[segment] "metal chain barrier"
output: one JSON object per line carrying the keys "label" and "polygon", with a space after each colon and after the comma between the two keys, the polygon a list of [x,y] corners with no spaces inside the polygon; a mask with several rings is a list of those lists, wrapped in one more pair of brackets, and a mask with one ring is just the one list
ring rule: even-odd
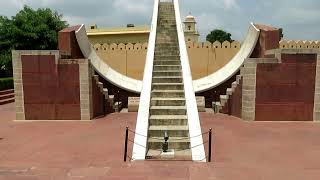
{"label": "metal chain barrier", "polygon": [[[180,152],[190,150],[192,149],[208,143],[209,145],[208,149],[209,149],[208,155],[203,159],[201,160],[197,160],[202,162],[203,160],[208,159],[208,162],[211,162],[211,152],[212,134],[212,130],[210,127],[210,130],[206,132],[195,136],[190,137],[178,138],[174,140],[183,140],[190,139],[209,134],[209,140],[206,141],[202,143],[191,147],[187,149],[179,150],[175,150],[175,152]],[[146,136],[129,129],[130,128],[126,127],[126,133],[125,144],[124,161],[126,161],[128,157],[131,160],[129,161],[133,161],[134,159],[127,155],[128,142],[137,145],[146,149],[147,149],[147,147],[143,145],[136,143],[132,140],[128,138],[129,134],[129,132],[135,135],[141,136],[147,138],[149,137]],[[164,140],[163,138],[151,137],[148,138],[151,139],[160,140]],[[158,151],[160,152],[159,155],[152,157],[156,157],[161,155],[162,151]]]}

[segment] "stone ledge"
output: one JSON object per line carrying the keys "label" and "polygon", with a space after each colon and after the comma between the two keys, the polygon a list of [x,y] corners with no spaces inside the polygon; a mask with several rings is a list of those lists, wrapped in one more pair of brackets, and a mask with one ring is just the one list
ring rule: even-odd
{"label": "stone ledge", "polygon": [[314,102],[316,103],[320,101],[320,94],[316,92],[314,98]]}
{"label": "stone ledge", "polygon": [[255,107],[250,107],[242,106],[242,112],[250,113],[254,113],[255,111]]}
{"label": "stone ledge", "polygon": [[267,55],[271,55],[279,53],[280,54],[320,54],[320,49],[271,49],[273,50],[268,50],[264,53]]}
{"label": "stone ledge", "polygon": [[250,112],[250,113],[242,111],[242,119],[246,121],[254,121],[255,119],[255,114]]}
{"label": "stone ledge", "polygon": [[258,65],[254,62],[245,62],[244,67],[245,68],[256,68],[257,66]]}
{"label": "stone ledge", "polygon": [[256,68],[246,68],[246,67],[242,69],[242,74],[243,76],[248,75],[256,75]]}
{"label": "stone ledge", "polygon": [[23,113],[16,112],[16,119],[19,120],[25,120],[25,114]]}
{"label": "stone ledge", "polygon": [[250,101],[242,101],[242,106],[244,107],[251,108],[255,108],[255,104]]}
{"label": "stone ledge", "polygon": [[256,85],[243,85],[243,88],[241,89],[245,90],[249,90],[256,91]]}
{"label": "stone ledge", "polygon": [[314,112],[313,115],[313,120],[316,121],[320,121],[320,112]]}
{"label": "stone ledge", "polygon": [[246,95],[242,97],[242,101],[245,102],[254,102],[256,97],[254,96],[253,96]]}
{"label": "stone ledge", "polygon": [[256,90],[242,90],[242,95],[255,95],[256,94]]}
{"label": "stone ledge", "polygon": [[[279,62],[278,58],[250,58],[246,59],[246,63],[247,62],[250,62],[247,64],[255,64],[255,65],[260,64],[276,63],[280,63]],[[245,65],[246,67],[247,63]]]}
{"label": "stone ledge", "polygon": [[243,86],[255,86],[256,88],[256,80],[254,79],[244,79],[243,82]]}

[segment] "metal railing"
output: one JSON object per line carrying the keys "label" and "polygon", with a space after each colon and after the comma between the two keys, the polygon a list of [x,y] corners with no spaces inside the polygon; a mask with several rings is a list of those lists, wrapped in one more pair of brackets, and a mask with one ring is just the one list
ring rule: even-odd
{"label": "metal railing", "polygon": [[[199,146],[201,146],[205,144],[208,144],[208,155],[203,159],[198,161],[200,161],[201,162],[206,159],[207,159],[207,162],[211,162],[212,154],[212,130],[210,127],[209,131],[206,132],[192,137],[185,137],[177,139],[177,138],[174,140],[184,140],[189,139],[196,138],[200,136],[208,135],[208,140],[200,144],[196,145],[193,146],[187,149],[177,150],[174,151],[177,152],[178,152],[190,150]],[[124,152],[124,162],[126,162],[128,157],[131,161],[136,160],[134,159],[128,155],[128,144],[129,142],[141,147],[145,149],[147,149],[147,147],[143,145],[139,144],[135,142],[131,139],[129,139],[129,133],[131,133],[138,136],[142,136],[146,138],[148,137],[144,135],[136,132],[130,129],[128,128],[130,127],[126,127],[125,133]],[[149,139],[162,140],[164,140],[164,138],[150,137],[149,138]],[[160,151],[159,155],[161,155],[162,151]],[[156,157],[158,156],[154,156],[152,157]]]}

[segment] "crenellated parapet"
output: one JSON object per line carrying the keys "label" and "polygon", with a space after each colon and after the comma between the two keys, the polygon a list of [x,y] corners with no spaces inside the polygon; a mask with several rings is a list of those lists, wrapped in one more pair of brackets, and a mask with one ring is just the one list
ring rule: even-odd
{"label": "crenellated parapet", "polygon": [[[241,44],[239,41],[234,41],[231,43],[227,41],[221,43],[217,41],[213,43],[207,42],[186,42],[192,74],[194,79],[199,79],[213,73],[222,67],[230,61],[235,54],[240,50]],[[114,43],[110,44],[103,43],[92,45],[99,57],[103,60],[114,69],[120,73],[135,79],[142,80],[144,68],[148,45],[148,43],[132,43],[124,44],[122,43],[118,44]]]}
{"label": "crenellated parapet", "polygon": [[320,49],[320,41],[312,41],[292,40],[283,40],[279,42],[280,49]]}
{"label": "crenellated parapet", "polygon": [[207,42],[187,42],[187,48],[190,49],[194,48],[197,49],[201,48],[206,49],[240,49],[241,45],[241,43],[237,41],[233,41],[231,44],[229,41],[225,41],[222,43],[221,43],[218,41],[217,41],[213,43]]}
{"label": "crenellated parapet", "polygon": [[109,44],[103,43],[105,44],[94,44],[93,47],[97,52],[106,51],[141,51],[145,52],[147,50],[148,44],[149,43],[142,43],[144,44],[139,43],[131,44],[133,43],[123,44],[124,43],[117,44],[115,43]]}
{"label": "crenellated parapet", "polygon": [[[94,44],[93,47],[97,52],[102,51],[124,51],[122,50],[131,51],[140,51],[138,50],[146,51],[148,46],[148,43],[136,43],[132,44],[132,43],[124,44],[122,43],[118,44],[114,43],[110,44],[103,43],[105,44]],[[207,42],[187,42],[186,44],[188,49],[236,49],[240,49],[241,45],[242,44],[238,41],[234,41],[230,43],[229,41],[225,41],[221,43],[217,41],[213,43]]]}

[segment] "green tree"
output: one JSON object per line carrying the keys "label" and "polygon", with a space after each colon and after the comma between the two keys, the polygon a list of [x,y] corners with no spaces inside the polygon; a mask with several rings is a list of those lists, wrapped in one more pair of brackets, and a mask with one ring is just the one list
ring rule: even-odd
{"label": "green tree", "polygon": [[57,12],[52,10],[48,8],[40,8],[35,10],[28,6],[24,6],[24,8],[14,16],[10,20],[8,17],[0,16],[0,71],[11,71],[11,50],[52,50],[57,49],[58,45],[58,32],[68,26],[67,22],[62,20],[62,15]]}
{"label": "green tree", "polygon": [[220,41],[218,42],[223,43],[225,41],[233,42],[233,40],[231,38],[231,34],[222,30],[218,29],[216,29],[212,31],[206,36],[206,40],[212,43],[216,42],[214,41]]}

